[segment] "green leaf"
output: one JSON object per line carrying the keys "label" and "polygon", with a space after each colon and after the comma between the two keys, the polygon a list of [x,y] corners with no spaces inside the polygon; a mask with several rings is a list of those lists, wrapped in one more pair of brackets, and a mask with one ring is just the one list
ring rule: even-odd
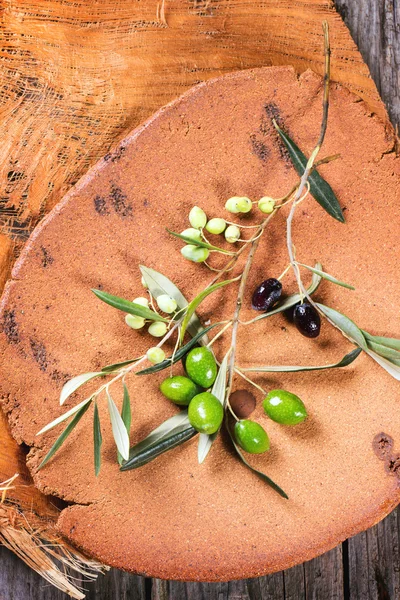
{"label": "green leaf", "polygon": [[346,337],[367,352],[368,349],[366,341],[360,328],[349,318],[336,310],[319,303],[316,303],[316,305],[329,321],[333,325],[341,331],[344,335]]}
{"label": "green leaf", "polygon": [[367,340],[367,341],[370,340],[376,343],[380,344],[398,351],[400,351],[400,339],[378,336],[374,336],[363,330],[362,329],[363,334]]}
{"label": "green leaf", "polygon": [[96,478],[100,472],[101,464],[101,456],[102,436],[101,431],[99,414],[98,409],[97,402],[95,402],[94,409],[93,431],[94,445],[94,460],[95,472]]}
{"label": "green leaf", "polygon": [[244,464],[260,478],[265,482],[275,491],[281,496],[286,499],[289,499],[287,494],[270,478],[267,475],[251,466],[247,461],[242,453],[233,436],[228,426],[227,427],[232,443],[238,455]]}
{"label": "green leaf", "polygon": [[[250,322],[255,322],[262,319],[272,316],[285,311],[294,306],[301,301],[301,296],[297,293],[291,295],[286,298],[274,309],[268,312],[262,314],[255,318]],[[307,288],[307,292],[310,296],[317,290],[320,284],[322,277],[316,273],[313,273],[312,278],[311,285]],[[320,270],[323,266],[317,262],[315,266],[316,270]]]}
{"label": "green leaf", "polygon": [[367,339],[367,344],[369,349],[370,349],[381,356],[391,361],[394,360],[400,360],[400,353],[399,351],[381,344],[377,343],[373,340]]}
{"label": "green leaf", "polygon": [[82,408],[90,403],[93,397],[89,397],[59,417],[54,420],[39,431],[36,435],[40,435],[48,431],[62,422],[66,420],[70,417],[76,413]]}
{"label": "green leaf", "polygon": [[167,322],[169,321],[157,313],[146,307],[107,293],[96,289],[92,289],[93,292],[99,299],[113,307],[126,313],[142,317],[147,320]]}
{"label": "green leaf", "polygon": [[[211,393],[218,398],[224,408],[225,407],[226,399],[226,382],[229,352],[225,356],[220,366],[217,377],[212,388]],[[200,433],[198,447],[198,459],[199,465],[203,463],[209,452],[214,441],[218,435],[219,429],[216,433],[209,435]]]}
{"label": "green leaf", "polygon": [[[315,199],[325,210],[331,216],[342,223],[346,222],[338,200],[331,187],[319,174],[315,168],[310,174],[308,178],[311,193]],[[306,156],[287,134],[283,132],[273,119],[274,125],[283,141],[287,149],[292,162],[295,169],[301,177],[304,173],[308,160]]]}
{"label": "green leaf", "polygon": [[371,350],[367,350],[367,354],[370,356],[383,368],[393,377],[400,382],[400,364],[396,364],[395,362],[388,360],[380,356]]}
{"label": "green leaf", "polygon": [[356,289],[352,286],[339,280],[325,272],[314,268],[309,266],[302,263],[296,263],[299,265],[307,269],[325,279],[333,283],[351,290],[355,290]]}
{"label": "green leaf", "polygon": [[187,308],[187,311],[184,318],[182,322],[180,333],[180,342],[182,343],[187,328],[191,318],[197,308],[204,299],[209,295],[215,291],[238,280],[240,278],[238,277],[230,280],[226,280],[216,283],[211,286],[206,288],[191,301]]}
{"label": "green leaf", "polygon": [[172,231],[167,228],[168,233],[184,241],[188,244],[193,245],[199,247],[206,248],[212,251],[218,252],[232,256],[235,255],[235,252],[229,251],[212,245],[206,242],[194,240],[191,238],[178,233]]}
{"label": "green leaf", "polygon": [[180,348],[170,357],[159,363],[135,373],[135,375],[147,375],[164,370],[174,364],[180,360],[198,343],[201,338],[213,328],[222,324],[218,322],[209,326],[198,333],[186,344]]}
{"label": "green leaf", "polygon": [[76,390],[87,382],[96,377],[104,375],[104,373],[100,372],[89,372],[77,376],[73,378],[66,382],[61,391],[60,398],[60,405],[63,405],[69,396],[73,394]]}
{"label": "green leaf", "polygon": [[190,425],[186,409],[170,418],[154,430],[143,440],[131,448],[128,461],[124,462],[120,470],[124,471],[139,467],[151,461],[163,453],[183,443],[196,435],[197,431]]}
{"label": "green leaf", "polygon": [[[129,437],[131,425],[131,406],[129,392],[125,383],[123,383],[123,388],[124,392],[123,399],[123,403],[121,413],[121,417],[126,429]],[[122,464],[123,458],[119,451],[117,454],[117,458],[120,465]]]}
{"label": "green leaf", "polygon": [[36,470],[39,470],[48,462],[61,446],[79,422],[88,409],[90,405],[92,399],[90,398],[78,411],[75,416],[63,432],[57,439]]}
{"label": "green leaf", "polygon": [[140,357],[138,358],[131,359],[121,362],[112,364],[102,367],[101,372],[102,370],[102,374],[104,374],[119,370],[119,369],[134,363],[144,357]]}
{"label": "green leaf", "polygon": [[112,427],[112,431],[115,442],[118,450],[124,459],[127,460],[129,456],[129,438],[128,433],[125,426],[117,407],[110,394],[107,389],[107,394],[108,408]]}
{"label": "green leaf", "polygon": [[[162,274],[150,268],[140,265],[140,270],[152,296],[157,299],[159,295],[166,294],[175,299],[178,309],[182,310],[188,306],[188,302],[177,286],[172,281]],[[203,327],[197,315],[194,313],[191,318],[187,329],[188,333],[193,337],[200,331],[204,328]],[[203,336],[200,343],[205,345],[209,342],[207,336]]]}
{"label": "green leaf", "polygon": [[238,368],[242,372],[288,372],[311,371],[345,367],[349,365],[358,357],[362,350],[361,348],[356,348],[346,355],[337,363],[320,366],[258,366],[246,368]]}

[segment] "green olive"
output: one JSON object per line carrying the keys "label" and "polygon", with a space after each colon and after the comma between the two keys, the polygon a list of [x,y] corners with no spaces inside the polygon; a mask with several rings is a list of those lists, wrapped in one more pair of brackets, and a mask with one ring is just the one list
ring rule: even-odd
{"label": "green olive", "polygon": [[190,402],[188,410],[188,416],[190,423],[198,432],[206,434],[212,434],[218,431],[222,423],[224,412],[222,405],[218,399],[211,392],[204,392],[195,396]]}
{"label": "green olive", "polygon": [[201,388],[188,378],[184,376],[173,376],[167,378],[161,383],[160,388],[161,391],[164,396],[176,404],[181,405],[188,405],[192,398],[201,392]]}
{"label": "green olive", "polygon": [[186,358],[185,368],[188,375],[194,382],[204,388],[209,388],[214,383],[217,373],[217,367],[214,356],[211,350],[205,347],[199,347],[191,349]]}
{"label": "green olive", "polygon": [[259,454],[268,451],[270,447],[269,437],[261,425],[256,422],[247,419],[236,422],[234,431],[236,440],[240,447],[248,453]]}
{"label": "green olive", "polygon": [[263,407],[266,414],[274,421],[286,425],[295,425],[304,421],[307,417],[307,412],[303,402],[299,397],[292,393],[281,389],[277,389],[269,392],[263,402]]}

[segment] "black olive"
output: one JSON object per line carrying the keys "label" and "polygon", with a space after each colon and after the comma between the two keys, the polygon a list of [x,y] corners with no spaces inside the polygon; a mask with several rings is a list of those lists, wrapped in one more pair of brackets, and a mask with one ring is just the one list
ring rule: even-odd
{"label": "black olive", "polygon": [[293,320],[300,333],[305,336],[311,338],[316,338],[320,332],[321,322],[319,314],[311,304],[307,302],[304,302],[295,306],[293,313]]}
{"label": "black olive", "polygon": [[282,285],[278,280],[274,278],[270,278],[265,281],[258,286],[254,292],[252,298],[252,308],[259,311],[268,311],[277,303],[281,296],[282,290]]}

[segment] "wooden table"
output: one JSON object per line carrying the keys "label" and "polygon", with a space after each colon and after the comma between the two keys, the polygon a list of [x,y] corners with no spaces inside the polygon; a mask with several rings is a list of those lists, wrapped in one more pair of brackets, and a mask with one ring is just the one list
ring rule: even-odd
{"label": "wooden table", "polygon": [[[112,570],[92,583],[83,585],[90,600],[248,600],[398,600],[400,596],[400,509],[397,509],[382,522],[371,529],[345,542],[328,553],[309,562],[286,571],[257,579],[215,584],[205,584],[161,581],[143,578]],[[400,0],[336,0],[336,5],[348,26],[372,74],[394,124],[400,124],[400,90],[398,74],[400,63],[400,10]],[[68,597],[52,587],[5,548],[0,547],[0,600],[64,600]]]}

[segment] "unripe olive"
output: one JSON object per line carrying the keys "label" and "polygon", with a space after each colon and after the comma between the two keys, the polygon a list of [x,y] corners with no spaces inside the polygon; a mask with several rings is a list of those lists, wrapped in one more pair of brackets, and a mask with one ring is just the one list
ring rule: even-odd
{"label": "unripe olive", "polygon": [[152,336],[157,337],[162,337],[166,334],[167,330],[167,326],[165,322],[155,321],[149,326],[148,331]]}
{"label": "unripe olive", "polygon": [[202,239],[201,234],[199,230],[194,228],[188,228],[181,232],[181,236],[182,235],[195,241],[202,241]]}
{"label": "unripe olive", "polygon": [[226,241],[230,243],[236,243],[240,238],[240,228],[235,225],[231,225],[229,226],[228,226],[224,233]]}
{"label": "unripe olive", "polygon": [[175,312],[177,308],[177,303],[175,299],[166,294],[160,294],[156,299],[158,307],[164,312],[169,314]]}
{"label": "unripe olive", "polygon": [[267,197],[262,197],[258,202],[258,207],[260,211],[266,214],[271,214],[273,211],[275,207],[275,201],[273,198],[269,197],[265,196]]}
{"label": "unripe olive", "polygon": [[214,234],[218,234],[222,233],[225,229],[227,224],[225,220],[221,218],[212,218],[212,219],[208,221],[206,225],[206,229],[209,233]]}
{"label": "unripe olive", "polygon": [[304,421],[307,417],[307,412],[303,402],[299,397],[292,393],[281,389],[277,389],[269,392],[263,402],[263,407],[266,414],[273,420],[278,423],[286,425],[295,425]]}
{"label": "unripe olive", "polygon": [[196,263],[200,263],[206,261],[209,256],[210,251],[207,248],[199,247],[192,245],[185,245],[181,250],[181,254],[187,259],[191,261]]}
{"label": "unripe olive", "polygon": [[145,323],[145,319],[142,317],[136,315],[128,314],[125,317],[125,321],[127,325],[133,329],[140,329],[144,327]]}
{"label": "unripe olive", "polygon": [[152,347],[147,351],[146,355],[148,360],[154,364],[158,364],[162,362],[165,358],[165,352],[161,349],[163,348],[156,347]]}
{"label": "unripe olive", "polygon": [[147,307],[149,306],[149,300],[145,297],[138,297],[131,301],[134,303],[138,304],[142,306]]}
{"label": "unripe olive", "polygon": [[200,229],[204,228],[207,222],[207,217],[205,212],[199,207],[198,206],[194,206],[191,210],[189,214],[189,221],[192,227],[196,229]]}
{"label": "unripe olive", "polygon": [[195,396],[190,402],[188,410],[188,416],[190,424],[198,431],[205,434],[212,434],[218,431],[222,423],[224,412],[222,405],[215,395],[209,392],[204,392]]}
{"label": "unripe olive", "polygon": [[201,388],[195,383],[187,377],[183,376],[172,376],[167,378],[161,383],[160,388],[161,391],[164,396],[176,404],[181,405],[188,405],[192,398],[200,393],[201,393]]}
{"label": "unripe olive", "polygon": [[246,197],[232,197],[227,200],[225,206],[226,210],[234,214],[241,213],[245,213],[249,212],[252,208],[252,203],[250,199]]}
{"label": "unripe olive", "polygon": [[235,438],[240,447],[247,452],[254,454],[259,454],[269,450],[270,446],[268,435],[260,424],[254,421],[247,419],[246,419],[236,422],[234,430]]}
{"label": "unripe olive", "polygon": [[204,388],[209,388],[214,383],[217,373],[217,365],[212,351],[206,347],[198,347],[193,349],[187,354],[186,359],[185,368],[188,375],[194,382]]}

